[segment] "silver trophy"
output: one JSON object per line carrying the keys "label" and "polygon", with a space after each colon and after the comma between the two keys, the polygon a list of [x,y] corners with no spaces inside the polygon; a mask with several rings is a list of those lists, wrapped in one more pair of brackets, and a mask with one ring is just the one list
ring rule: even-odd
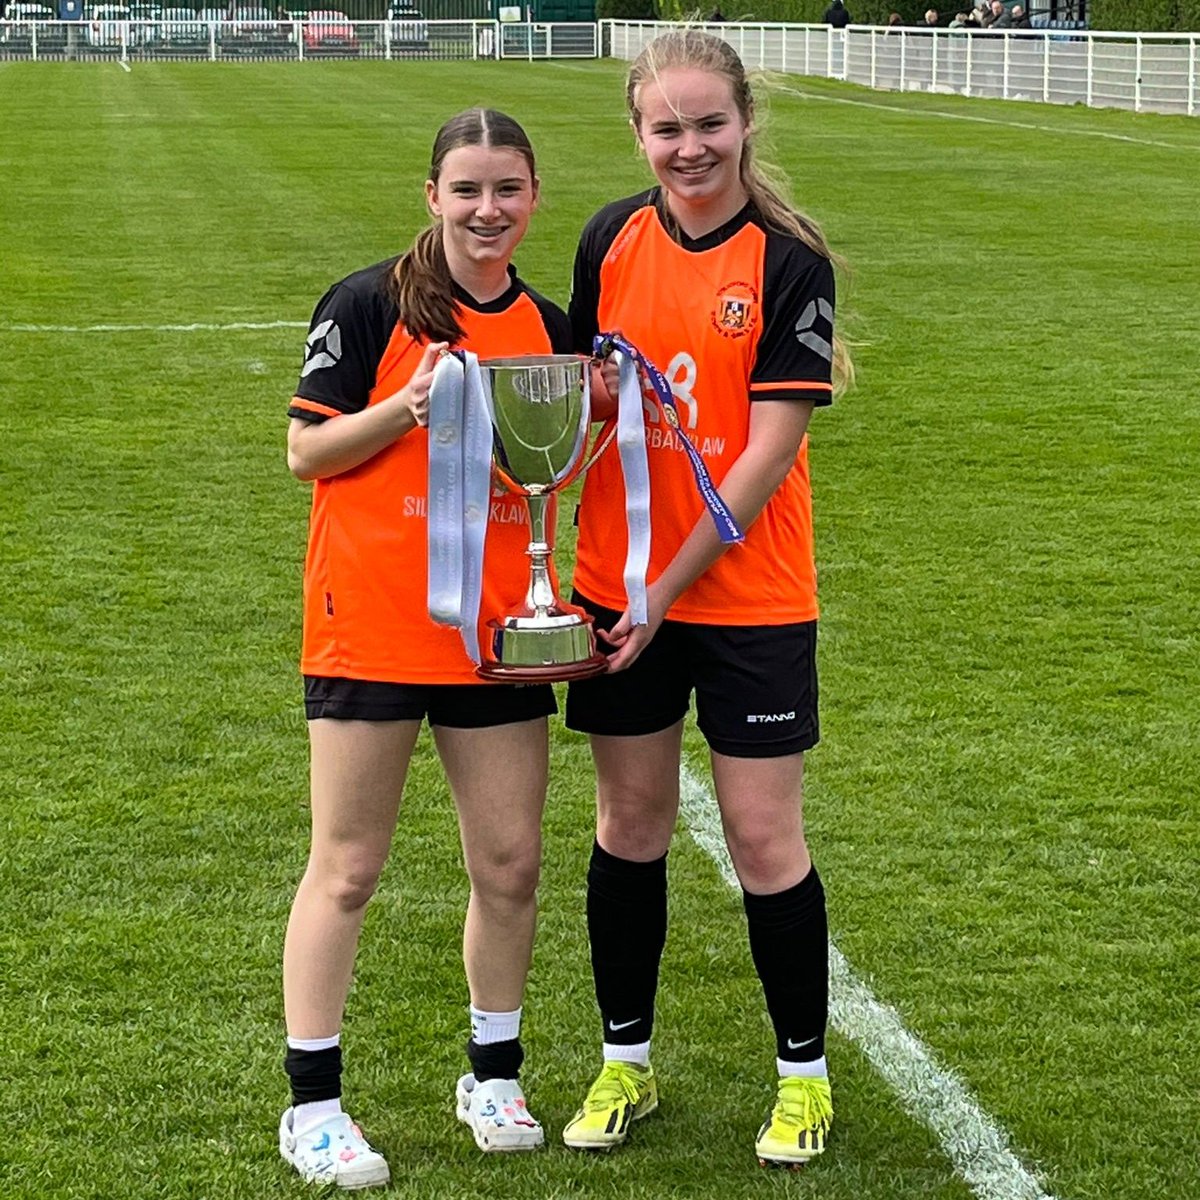
{"label": "silver trophy", "polygon": [[553,494],[569,485],[583,465],[590,422],[590,360],[572,355],[545,355],[481,360],[479,366],[493,405],[493,467],[508,490],[525,497],[529,514],[531,577],[523,608],[489,622],[478,673],[485,678],[513,682],[555,682],[584,678],[605,671],[606,658],[596,650],[591,615],[557,596],[550,571],[554,530],[546,527]]}

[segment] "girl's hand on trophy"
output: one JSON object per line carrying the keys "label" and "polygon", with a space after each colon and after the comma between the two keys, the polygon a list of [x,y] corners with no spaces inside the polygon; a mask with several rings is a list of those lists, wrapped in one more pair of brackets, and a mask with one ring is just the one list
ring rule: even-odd
{"label": "girl's hand on trophy", "polygon": [[448,342],[429,343],[424,349],[419,363],[409,381],[399,394],[401,404],[409,410],[417,426],[427,426],[429,413],[429,392],[435,369],[441,355],[448,348]]}
{"label": "girl's hand on trophy", "polygon": [[599,638],[613,648],[615,652],[608,657],[607,668],[608,673],[613,673],[626,669],[633,664],[656,634],[665,616],[666,606],[658,597],[653,583],[648,589],[647,595],[648,621],[643,625],[634,625],[630,611],[626,609],[611,630],[596,629],[596,633]]}
{"label": "girl's hand on trophy", "polygon": [[605,421],[616,416],[618,408],[619,384],[619,367],[614,357],[610,356],[598,363],[593,362],[591,384],[591,400],[592,420],[597,421]]}

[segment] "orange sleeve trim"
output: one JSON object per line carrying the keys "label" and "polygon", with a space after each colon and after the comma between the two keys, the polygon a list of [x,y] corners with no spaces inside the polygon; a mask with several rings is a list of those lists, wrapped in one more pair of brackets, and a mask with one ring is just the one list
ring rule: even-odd
{"label": "orange sleeve trim", "polygon": [[342,415],[340,411],[332,407],[294,396],[289,407],[302,409],[330,417]]}
{"label": "orange sleeve trim", "polygon": [[832,392],[833,385],[829,382],[807,381],[792,381],[790,382],[753,383],[749,386],[751,392],[774,391],[810,391],[814,390]]}

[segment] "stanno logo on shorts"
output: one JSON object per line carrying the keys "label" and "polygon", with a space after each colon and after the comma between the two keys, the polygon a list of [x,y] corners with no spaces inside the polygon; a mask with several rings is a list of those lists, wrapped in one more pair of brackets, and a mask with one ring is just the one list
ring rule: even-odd
{"label": "stanno logo on shorts", "polygon": [[794,720],[796,715],[795,711],[790,711],[785,713],[761,714],[747,714],[746,719],[748,723],[773,723]]}

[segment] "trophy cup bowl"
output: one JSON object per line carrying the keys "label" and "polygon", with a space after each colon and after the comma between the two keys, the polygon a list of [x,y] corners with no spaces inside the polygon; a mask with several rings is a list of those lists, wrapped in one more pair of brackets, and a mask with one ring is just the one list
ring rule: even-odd
{"label": "trophy cup bowl", "polygon": [[505,487],[526,499],[531,537],[527,552],[531,561],[530,583],[522,608],[490,621],[478,673],[486,679],[510,682],[561,682],[600,674],[605,670],[606,658],[596,650],[591,615],[557,596],[550,570],[554,530],[547,528],[547,517],[553,517],[552,495],[570,484],[583,464],[590,421],[590,360],[573,355],[529,356],[481,360],[479,365],[493,408],[493,468]]}

